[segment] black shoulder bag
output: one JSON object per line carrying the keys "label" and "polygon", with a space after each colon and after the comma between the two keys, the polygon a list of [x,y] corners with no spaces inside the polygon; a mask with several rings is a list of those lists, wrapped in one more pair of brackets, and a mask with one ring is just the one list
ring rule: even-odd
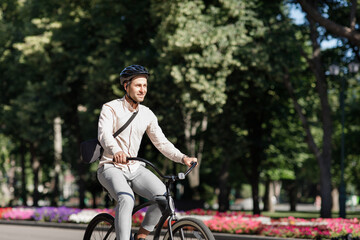
{"label": "black shoulder bag", "polygon": [[[80,145],[80,149],[82,161],[88,164],[92,163],[98,160],[100,160],[103,154],[104,150],[97,138],[84,141]],[[131,122],[135,117],[137,115],[138,111],[132,114],[132,115],[124,125],[112,135],[115,139]]]}

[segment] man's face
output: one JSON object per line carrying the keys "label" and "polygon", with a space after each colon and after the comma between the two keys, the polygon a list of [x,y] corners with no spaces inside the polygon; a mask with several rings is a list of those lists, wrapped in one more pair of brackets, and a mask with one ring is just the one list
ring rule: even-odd
{"label": "man's face", "polygon": [[131,83],[129,86],[126,82],[125,87],[125,88],[130,97],[137,102],[141,102],[144,101],[145,96],[147,92],[147,80],[145,76],[141,76],[141,75],[132,79]]}

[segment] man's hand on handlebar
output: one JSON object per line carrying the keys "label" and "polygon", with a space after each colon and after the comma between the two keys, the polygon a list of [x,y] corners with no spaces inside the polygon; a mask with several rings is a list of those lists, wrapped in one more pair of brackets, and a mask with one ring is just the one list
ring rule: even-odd
{"label": "man's hand on handlebar", "polygon": [[197,158],[193,157],[189,157],[185,156],[183,159],[184,164],[188,166],[189,168],[193,162],[197,162]]}
{"label": "man's hand on handlebar", "polygon": [[[123,164],[127,164],[128,162],[128,156],[122,151],[120,151],[116,153],[113,158],[113,162]],[[183,159],[183,162],[186,166],[191,167],[192,163],[196,162],[196,163],[198,162],[197,158],[193,157],[189,157],[185,156]]]}
{"label": "man's hand on handlebar", "polygon": [[115,163],[119,163],[124,164],[128,163],[127,156],[123,151],[120,151],[118,152],[114,155],[113,160]]}

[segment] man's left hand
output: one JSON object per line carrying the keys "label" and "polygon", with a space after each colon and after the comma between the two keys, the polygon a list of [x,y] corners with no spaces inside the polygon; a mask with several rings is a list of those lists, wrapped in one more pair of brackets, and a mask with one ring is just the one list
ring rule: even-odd
{"label": "man's left hand", "polygon": [[184,164],[188,166],[189,168],[193,162],[198,162],[197,158],[193,157],[187,157],[187,156],[183,158],[183,160]]}

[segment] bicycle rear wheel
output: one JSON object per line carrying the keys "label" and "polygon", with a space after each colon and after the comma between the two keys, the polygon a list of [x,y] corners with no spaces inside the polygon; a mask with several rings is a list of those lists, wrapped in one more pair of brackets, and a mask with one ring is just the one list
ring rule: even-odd
{"label": "bicycle rear wheel", "polygon": [[89,223],[86,229],[83,240],[114,240],[116,239],[116,235],[114,225],[114,218],[112,215],[105,213],[101,213],[94,217]]}
{"label": "bicycle rear wheel", "polygon": [[[173,239],[176,240],[215,240],[215,239],[212,233],[208,227],[201,221],[197,219],[193,218],[183,218],[176,222],[172,227]],[[168,230],[164,237],[164,240],[168,240],[170,239],[170,235]]]}

